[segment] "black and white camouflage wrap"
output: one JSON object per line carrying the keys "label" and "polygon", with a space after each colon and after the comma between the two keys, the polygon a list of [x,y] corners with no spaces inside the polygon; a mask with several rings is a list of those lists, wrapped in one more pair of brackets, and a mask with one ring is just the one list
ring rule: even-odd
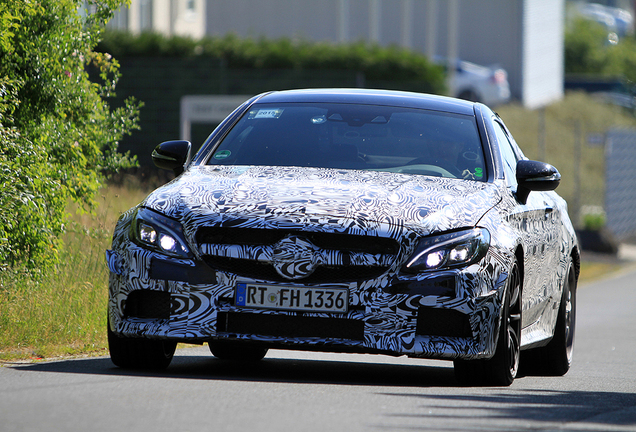
{"label": "black and white camouflage wrap", "polygon": [[[239,309],[232,303],[237,283],[246,282],[272,283],[266,280],[252,280],[227,272],[212,270],[214,283],[193,283],[177,280],[151,279],[151,260],[169,261],[184,267],[196,267],[203,254],[271,261],[274,253],[271,247],[262,247],[197,244],[195,235],[200,227],[231,223],[242,228],[285,229],[378,236],[395,239],[400,246],[397,255],[361,254],[351,258],[360,265],[386,265],[388,270],[378,277],[360,282],[329,284],[349,290],[349,310],[337,317],[364,321],[364,340],[274,337],[265,335],[237,334],[233,338],[269,341],[298,348],[311,345],[327,350],[340,346],[351,346],[362,352],[388,352],[418,357],[453,359],[489,358],[494,353],[507,274],[520,250],[522,259],[524,324],[522,346],[552,337],[561,291],[574,242],[571,226],[546,231],[556,233],[546,241],[542,233],[551,225],[561,224],[560,214],[566,214],[565,202],[553,192],[532,192],[527,206],[520,206],[502,180],[485,182],[383,172],[291,167],[194,165],[176,179],[150,194],[140,205],[180,221],[193,259],[170,258],[139,246],[130,239],[130,228],[135,208],[123,214],[116,226],[111,250],[106,252],[110,273],[108,313],[111,330],[118,335],[201,342],[228,335],[217,335],[217,315],[222,312],[247,312],[257,314],[293,314],[295,312]],[[422,280],[432,275],[400,273],[400,269],[413,252],[420,238],[430,234],[471,227],[486,228],[491,234],[490,248],[482,260],[467,267],[449,270],[456,277],[455,296],[444,296],[392,292],[391,283]],[[417,312],[422,306],[457,311],[468,316],[472,337],[454,337],[415,335]],[[170,293],[170,317],[158,319],[124,317],[125,303],[130,293],[137,290],[153,290]],[[549,215],[532,215],[532,200],[550,200],[555,210]],[[316,251],[319,263],[338,262],[338,255]],[[300,279],[284,282],[285,286],[304,286]],[[305,313],[306,316],[333,316],[327,313]]]}

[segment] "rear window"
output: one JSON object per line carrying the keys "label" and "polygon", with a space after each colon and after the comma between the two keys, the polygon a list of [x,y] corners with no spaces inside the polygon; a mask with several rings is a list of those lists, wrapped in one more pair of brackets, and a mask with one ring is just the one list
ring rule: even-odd
{"label": "rear window", "polygon": [[484,159],[484,154],[474,118],[469,116],[395,107],[345,104],[279,104],[275,105],[255,104],[216,147],[207,162],[212,165],[250,165],[291,166],[383,171],[484,181],[486,177]]}

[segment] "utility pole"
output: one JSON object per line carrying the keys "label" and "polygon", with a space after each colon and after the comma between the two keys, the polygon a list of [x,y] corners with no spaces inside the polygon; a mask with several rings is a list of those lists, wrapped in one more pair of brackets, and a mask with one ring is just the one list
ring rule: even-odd
{"label": "utility pole", "polygon": [[437,30],[438,8],[438,0],[427,0],[426,17],[426,28],[425,51],[430,60],[435,57],[437,48]]}
{"label": "utility pole", "polygon": [[[458,0],[448,0],[448,49],[447,59],[448,65],[448,77],[449,87],[451,87],[454,80],[456,65],[458,57],[458,42],[459,20],[459,7]],[[453,95],[455,90],[454,88],[449,88],[449,94]]]}
{"label": "utility pole", "polygon": [[413,7],[412,0],[403,0],[402,7],[402,18],[401,39],[401,43],[402,47],[410,49],[412,48],[412,23]]}
{"label": "utility pole", "polygon": [[538,111],[538,155],[537,160],[546,162],[546,137],[545,114],[545,107],[541,107]]}
{"label": "utility pole", "polygon": [[343,43],[349,41],[349,19],[350,7],[349,0],[338,0],[338,42]]}
{"label": "utility pole", "polygon": [[381,33],[381,9],[380,0],[369,0],[369,8],[370,6],[369,15],[369,31],[370,41],[377,43],[381,42],[380,41]]}

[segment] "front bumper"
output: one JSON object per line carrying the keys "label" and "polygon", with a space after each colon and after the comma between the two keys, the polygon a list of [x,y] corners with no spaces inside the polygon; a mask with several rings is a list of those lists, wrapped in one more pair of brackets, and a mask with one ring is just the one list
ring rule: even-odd
{"label": "front bumper", "polygon": [[336,284],[349,290],[349,307],[347,312],[339,314],[277,311],[236,307],[234,303],[234,288],[238,282],[250,282],[227,273],[214,271],[202,262],[167,258],[129,243],[126,248],[107,252],[107,260],[110,271],[108,312],[112,332],[123,336],[173,340],[194,343],[220,339],[242,340],[261,343],[272,347],[308,350],[377,353],[439,359],[467,359],[488,358],[494,354],[506,273],[495,264],[500,261],[488,255],[479,263],[463,269],[408,277],[388,274],[376,279],[359,283]]}

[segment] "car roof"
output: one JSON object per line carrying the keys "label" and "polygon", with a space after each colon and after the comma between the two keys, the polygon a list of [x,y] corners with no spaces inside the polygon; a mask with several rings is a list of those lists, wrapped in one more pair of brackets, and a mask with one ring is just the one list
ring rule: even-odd
{"label": "car roof", "polygon": [[420,93],[386,90],[354,89],[320,89],[290,90],[267,93],[261,96],[255,103],[345,103],[392,106],[410,108],[423,109],[474,116],[474,103],[454,98]]}

